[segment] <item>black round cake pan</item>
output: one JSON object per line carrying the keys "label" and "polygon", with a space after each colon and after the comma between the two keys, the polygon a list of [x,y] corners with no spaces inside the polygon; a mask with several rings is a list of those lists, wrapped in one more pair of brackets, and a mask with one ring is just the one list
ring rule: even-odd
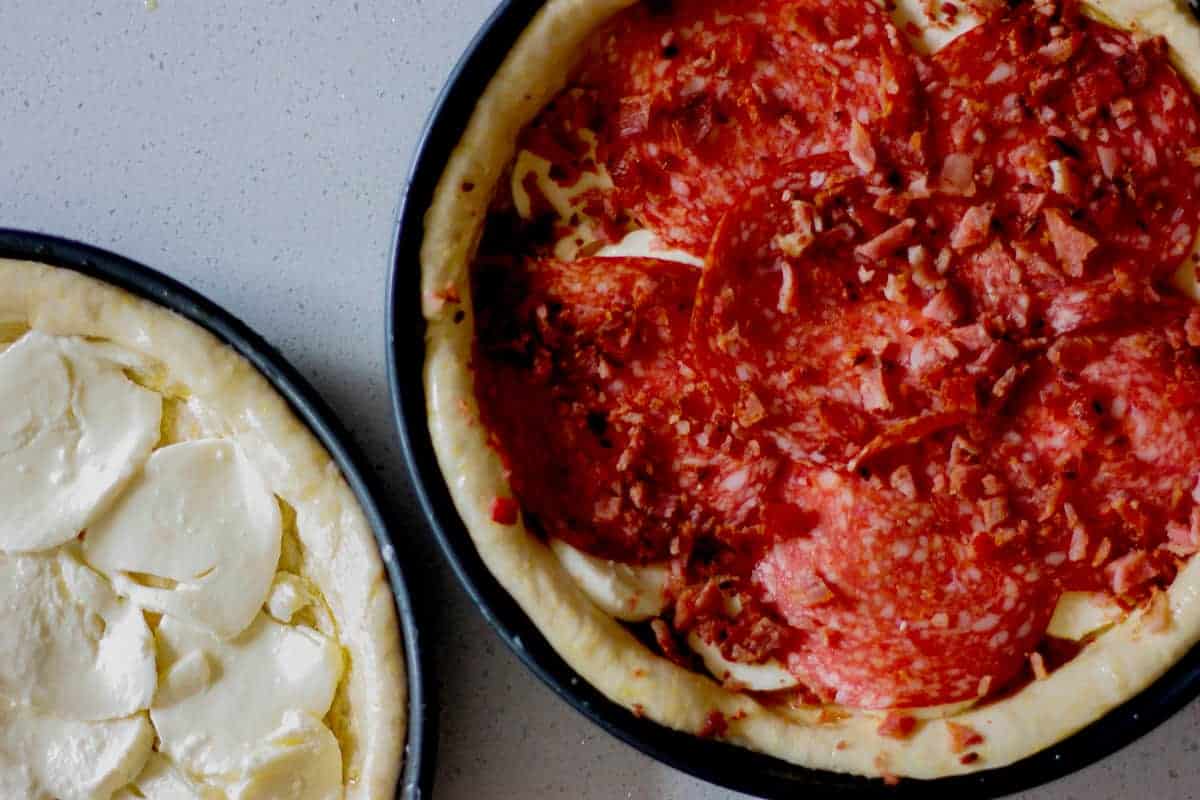
{"label": "black round cake pan", "polygon": [[701,739],[639,718],[592,687],[563,660],[485,566],[455,508],[435,457],[427,422],[424,383],[425,327],[421,309],[420,256],[426,210],[430,207],[438,181],[479,98],[517,40],[544,3],[519,0],[505,0],[484,25],[453,70],[434,107],[416,151],[400,206],[393,256],[387,336],[390,379],[403,450],[419,500],[433,532],[459,580],[490,624],[525,665],[563,699],[611,734],[661,762],[716,784],[763,797],[948,798],[994,798],[1031,788],[1068,775],[1123,748],[1169,718],[1200,693],[1200,647],[1195,648],[1148,689],[1064,741],[1013,764],[968,775],[927,781],[904,780],[892,788],[877,780],[808,769],[724,743]]}
{"label": "black round cake pan", "polygon": [[83,273],[170,309],[215,335],[252,364],[286,400],[295,414],[304,422],[334,459],[355,495],[380,547],[394,597],[404,646],[408,702],[404,765],[396,796],[402,800],[418,800],[431,794],[436,744],[435,724],[436,716],[430,704],[418,616],[412,602],[393,531],[399,530],[378,499],[382,495],[364,458],[334,414],[311,385],[270,344],[229,313],[181,283],[137,262],[86,244],[31,232],[0,229],[0,257],[34,261]]}

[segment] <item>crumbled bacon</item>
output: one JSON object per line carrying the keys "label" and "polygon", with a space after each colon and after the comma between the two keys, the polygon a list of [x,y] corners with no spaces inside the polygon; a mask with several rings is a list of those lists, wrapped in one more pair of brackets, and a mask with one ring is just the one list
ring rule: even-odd
{"label": "crumbled bacon", "polygon": [[950,738],[950,751],[954,754],[960,754],[984,742],[984,736],[972,727],[947,719],[944,723]]}
{"label": "crumbled bacon", "polygon": [[1117,595],[1125,595],[1158,575],[1159,571],[1143,550],[1134,550],[1110,563],[1105,570],[1106,574],[1109,578],[1112,590]]}
{"label": "crumbled bacon", "polygon": [[1099,245],[1097,240],[1070,224],[1060,209],[1043,209],[1043,215],[1047,224],[1051,243],[1060,261],[1064,264],[1067,274],[1076,277],[1082,276],[1087,258]]}
{"label": "crumbled bacon", "polygon": [[990,231],[990,225],[994,211],[994,203],[986,203],[973,206],[966,211],[951,234],[950,244],[953,249],[960,251],[983,243],[988,238]]}
{"label": "crumbled bacon", "polygon": [[852,162],[857,167],[864,173],[870,173],[875,169],[876,159],[876,153],[869,134],[864,126],[855,119],[851,126],[848,154]]}
{"label": "crumbled bacon", "polygon": [[910,714],[892,711],[887,713],[876,729],[879,735],[902,740],[911,737],[917,727],[917,719]]}
{"label": "crumbled bacon", "polygon": [[917,222],[910,217],[893,226],[867,242],[855,248],[855,252],[864,258],[871,260],[878,260],[895,253],[909,244]]}
{"label": "crumbled bacon", "polygon": [[519,506],[515,499],[508,497],[502,497],[496,496],[492,501],[490,509],[490,515],[492,520],[497,523],[503,525],[512,525],[516,523],[518,518]]}
{"label": "crumbled bacon", "polygon": [[940,179],[940,190],[946,194],[966,196],[974,196],[976,189],[974,178],[974,158],[970,155],[959,153],[947,155],[943,162]]}

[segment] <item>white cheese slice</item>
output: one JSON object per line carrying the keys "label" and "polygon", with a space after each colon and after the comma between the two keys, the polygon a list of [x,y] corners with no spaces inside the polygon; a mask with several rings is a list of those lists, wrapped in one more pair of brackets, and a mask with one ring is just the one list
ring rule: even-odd
{"label": "white cheese slice", "polygon": [[793,688],[799,685],[799,680],[787,670],[785,666],[776,660],[770,659],[760,664],[750,664],[735,662],[724,657],[717,645],[704,641],[697,633],[693,632],[687,636],[688,644],[701,658],[709,672],[720,681],[735,683],[748,690],[762,692],[778,691]]}
{"label": "white cheese slice", "polygon": [[104,580],[65,551],[52,554],[0,555],[0,695],[66,720],[100,720],[125,717],[149,706],[154,696],[157,678],[153,639],[140,609],[116,595]]}
{"label": "white cheese slice", "polygon": [[234,637],[250,624],[267,598],[281,551],[281,521],[278,503],[252,464],[232,441],[214,440],[193,441],[162,448],[153,454],[142,472],[112,509],[89,528],[83,547],[86,560],[110,577],[118,591],[145,607],[206,628],[224,637]]}
{"label": "white cheese slice", "polygon": [[564,568],[586,595],[599,607],[616,618],[628,621],[643,621],[659,615],[667,605],[665,593],[668,571],[666,566],[659,564],[640,566],[627,565],[591,556],[558,539],[550,539],[550,546]]}
{"label": "white cheese slice", "polygon": [[1077,641],[1120,620],[1124,613],[1118,604],[1107,595],[1102,593],[1069,591],[1062,594],[1053,614],[1047,630],[1048,635]]}
{"label": "white cheese slice", "polygon": [[114,796],[114,800],[224,800],[225,794],[215,787],[205,785],[193,780],[181,771],[167,758],[156,752],[151,754],[142,772],[133,782],[131,787],[123,790]]}
{"label": "white cheese slice", "polygon": [[[977,2],[966,3],[952,0],[957,13],[952,16],[940,11],[933,20],[927,12],[927,0],[896,0],[892,13],[893,22],[901,32],[907,35],[914,49],[921,54],[935,53],[963,34],[973,29],[986,19],[987,14],[976,8]],[[941,0],[935,0],[934,5],[941,9],[947,4]],[[910,22],[915,28],[909,28]]]}
{"label": "white cheese slice", "polygon": [[161,397],[127,379],[120,365],[104,355],[103,350],[82,340],[54,337],[33,330],[0,354],[0,508],[0,551],[27,552],[48,549],[75,538],[132,477],[158,441],[161,416]]}
{"label": "white cheese slice", "polygon": [[0,796],[7,800],[107,800],[121,787],[129,783],[141,770],[151,752],[154,741],[154,732],[144,713],[124,719],[98,722],[68,721],[40,715],[25,708],[0,705]]}
{"label": "white cheese slice", "polygon": [[176,671],[168,668],[150,714],[161,741],[160,750],[189,771],[201,776],[234,776],[246,773],[248,761],[264,741],[282,726],[289,711],[303,711],[322,719],[328,713],[342,670],[342,653],[336,642],[309,628],[280,625],[265,614],[260,614],[247,630],[232,640],[222,640],[203,630],[165,617],[157,629],[160,657],[172,666],[199,650],[208,664],[210,680],[197,691],[190,669],[184,673],[185,686],[175,686]]}
{"label": "white cheese slice", "polygon": [[661,241],[655,233],[648,229],[638,229],[629,233],[619,242],[602,247],[594,254],[599,257],[646,257],[678,262],[702,268],[704,264],[703,259],[683,250],[672,248]]}
{"label": "white cheese slice", "polygon": [[291,800],[339,800],[343,796],[342,763],[339,743],[330,730],[319,719],[309,714],[289,711],[282,724],[252,756],[246,770],[246,776],[231,785],[228,792],[230,800],[277,800],[282,797]]}

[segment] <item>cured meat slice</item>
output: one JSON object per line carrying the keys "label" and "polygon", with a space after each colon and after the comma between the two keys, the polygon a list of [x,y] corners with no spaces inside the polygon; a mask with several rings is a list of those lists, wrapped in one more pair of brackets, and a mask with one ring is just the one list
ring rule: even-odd
{"label": "cured meat slice", "polygon": [[1200,374],[1193,351],[1183,343],[1186,311],[1172,321],[1160,314],[1147,320],[1143,329],[1060,339],[1035,365],[1012,403],[1012,416],[999,432],[991,456],[998,471],[1007,476],[1023,514],[1041,526],[1036,557],[1068,589],[1114,589],[1124,593],[1133,587],[1125,579],[1126,569],[1115,575],[1103,570],[1107,562],[1147,550],[1151,558],[1128,561],[1168,579],[1176,571],[1168,547],[1171,530],[1189,530],[1200,472],[1200,448],[1192,435],[1200,421]]}
{"label": "cured meat slice", "polygon": [[[1171,65],[1161,39],[1142,40],[1079,16],[1074,0],[1043,0],[1017,5],[957,39],[931,59],[933,79],[929,87],[933,164],[940,172],[932,209],[940,222],[937,236],[956,250],[951,273],[961,276],[978,311],[998,312],[1012,328],[1023,331],[1042,322],[1053,299],[1066,289],[1109,279],[1127,295],[1138,294],[1134,283],[1169,279],[1193,247],[1200,224],[1200,112],[1191,92]],[[982,207],[990,209],[987,230],[965,240],[961,226],[977,221]]]}
{"label": "cured meat slice", "polygon": [[942,463],[927,459],[928,469],[905,468],[899,480],[815,470],[796,475],[789,488],[789,498],[816,516],[810,529],[777,529],[778,543],[754,569],[754,579],[787,622],[806,636],[786,657],[789,668],[826,701],[867,708],[926,706],[971,699],[1000,687],[1018,673],[1049,622],[1053,598],[1041,573],[1019,567],[1019,558],[999,556],[996,551],[975,546],[972,540],[989,524],[988,499],[954,501],[944,494],[935,498],[928,476],[947,470],[948,454]]}
{"label": "cured meat slice", "polygon": [[570,262],[542,259],[477,271],[475,293],[480,334],[476,357],[476,389],[484,422],[511,473],[511,483],[529,522],[587,552],[629,563],[665,558],[671,541],[686,526],[737,525],[755,513],[757,493],[774,472],[775,460],[756,442],[733,438],[714,416],[687,362],[687,331],[698,271],[675,262],[630,258],[585,258]]}
{"label": "cured meat slice", "polygon": [[599,150],[617,188],[616,205],[668,242],[702,254],[721,216],[746,188],[764,178],[780,164],[817,153],[847,151],[861,170],[893,167],[909,171],[923,165],[924,108],[907,45],[878,6],[868,0],[786,0],[764,3],[741,0],[696,0],[684,3],[640,3],[623,12],[594,37],[573,84],[603,99]]}
{"label": "cured meat slice", "polygon": [[794,459],[817,463],[848,463],[869,445],[876,451],[891,441],[904,442],[957,422],[977,409],[977,391],[1008,368],[1003,359],[976,363],[991,343],[989,336],[956,338],[954,302],[937,276],[928,274],[910,250],[917,224],[913,218],[899,220],[874,210],[881,188],[872,184],[841,156],[812,158],[786,175],[755,187],[723,220],[708,256],[694,312],[692,334],[698,367],[713,388],[715,397],[744,429],[765,431]]}

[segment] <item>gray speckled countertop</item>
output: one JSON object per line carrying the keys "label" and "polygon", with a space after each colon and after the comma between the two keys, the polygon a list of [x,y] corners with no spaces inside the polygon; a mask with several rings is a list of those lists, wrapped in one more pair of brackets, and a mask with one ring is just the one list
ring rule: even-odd
{"label": "gray speckled countertop", "polygon": [[[433,551],[413,502],[396,443],[386,387],[383,322],[393,210],[420,127],[455,58],[495,4],[495,0],[260,0],[161,0],[152,12],[142,0],[3,0],[0,4],[0,226],[21,227],[82,239],[133,257],[187,282],[259,330],[307,375],[356,434],[386,484],[423,577],[425,600],[437,606],[429,643],[442,699],[438,798],[715,798],[732,796],[650,761],[591,725],[530,676],[484,623]],[[1200,705],[1195,705],[1115,757],[1027,797],[1091,800],[1143,797],[1171,800],[1200,797]]]}

